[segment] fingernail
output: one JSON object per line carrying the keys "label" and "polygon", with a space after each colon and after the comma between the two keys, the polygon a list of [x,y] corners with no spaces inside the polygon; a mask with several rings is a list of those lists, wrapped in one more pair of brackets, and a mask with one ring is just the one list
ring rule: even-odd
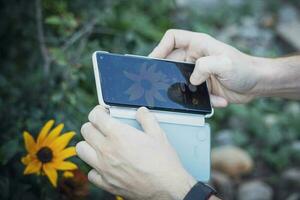
{"label": "fingernail", "polygon": [[145,107],[141,107],[138,109],[142,112],[149,112],[149,110]]}
{"label": "fingernail", "polygon": [[75,149],[78,156],[81,156],[83,151],[83,146],[82,148],[83,142],[84,141],[80,141],[80,142],[76,144]]}

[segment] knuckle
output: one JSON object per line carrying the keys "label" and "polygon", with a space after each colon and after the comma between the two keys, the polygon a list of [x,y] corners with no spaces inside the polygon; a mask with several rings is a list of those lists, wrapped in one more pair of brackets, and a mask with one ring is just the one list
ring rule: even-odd
{"label": "knuckle", "polygon": [[176,29],[168,29],[165,34],[165,36],[175,35],[176,34],[178,30]]}
{"label": "knuckle", "polygon": [[166,34],[170,34],[174,33],[175,29],[168,29],[166,32]]}
{"label": "knuckle", "polygon": [[206,39],[207,40],[212,39],[212,36],[208,35],[210,34],[204,33],[199,33],[199,37],[203,38],[201,39]]}

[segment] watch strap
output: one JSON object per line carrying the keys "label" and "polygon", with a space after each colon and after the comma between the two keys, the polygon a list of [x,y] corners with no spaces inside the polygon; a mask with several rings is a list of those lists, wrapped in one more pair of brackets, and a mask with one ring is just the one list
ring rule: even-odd
{"label": "watch strap", "polygon": [[212,195],[216,195],[218,193],[213,188],[208,185],[201,182],[197,182],[191,189],[187,194],[183,200],[208,200]]}

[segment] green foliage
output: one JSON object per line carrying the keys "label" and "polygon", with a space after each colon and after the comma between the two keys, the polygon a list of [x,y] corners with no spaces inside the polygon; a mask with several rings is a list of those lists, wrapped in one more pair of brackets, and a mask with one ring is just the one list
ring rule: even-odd
{"label": "green foliage", "polygon": [[[81,139],[79,132],[81,126],[87,119],[87,114],[97,103],[95,87],[92,70],[91,55],[96,50],[104,50],[120,53],[148,54],[168,28],[182,28],[204,32],[214,35],[222,28],[233,23],[238,23],[242,17],[252,15],[261,8],[260,1],[249,1],[236,7],[225,4],[219,6],[217,10],[179,8],[174,0],[161,0],[156,3],[144,0],[114,1],[106,0],[74,1],[60,0],[45,0],[41,2],[42,19],[37,19],[36,1],[22,1],[12,0],[0,3],[0,37],[1,47],[0,60],[1,64],[0,73],[0,184],[0,199],[60,199],[59,194],[46,182],[39,182],[35,176],[23,176],[24,167],[19,160],[25,153],[23,145],[22,131],[29,130],[35,137],[44,123],[49,119],[54,119],[58,122],[63,122],[66,126],[64,130],[75,130],[77,134],[74,144]],[[247,149],[255,159],[263,163],[268,170],[278,173],[289,167],[300,165],[299,151],[290,145],[295,141],[300,140],[300,113],[299,103],[290,101],[262,99],[245,106],[235,105],[225,109],[216,110],[216,114],[210,121],[214,134],[223,129],[233,129],[235,144]],[[264,5],[269,8],[268,12],[276,13],[281,5],[278,1],[265,1]],[[93,187],[90,191],[90,199],[100,199],[104,194]],[[41,42],[37,21],[41,22],[44,35],[45,43]],[[83,171],[90,169],[80,161],[75,159]],[[269,52],[277,52],[272,48]],[[44,46],[46,53],[41,51]]]}

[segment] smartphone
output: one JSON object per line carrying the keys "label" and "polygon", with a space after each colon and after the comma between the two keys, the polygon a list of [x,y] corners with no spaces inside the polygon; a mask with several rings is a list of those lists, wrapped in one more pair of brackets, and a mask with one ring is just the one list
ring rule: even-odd
{"label": "smartphone", "polygon": [[189,81],[190,76],[196,64],[159,59],[133,55],[122,55],[98,51],[94,53],[93,58],[98,97],[100,104],[106,107],[113,106],[132,108],[136,108],[144,106],[152,110],[199,114],[206,116],[212,114],[212,109],[209,97],[207,86],[205,82],[197,86],[192,85]]}

